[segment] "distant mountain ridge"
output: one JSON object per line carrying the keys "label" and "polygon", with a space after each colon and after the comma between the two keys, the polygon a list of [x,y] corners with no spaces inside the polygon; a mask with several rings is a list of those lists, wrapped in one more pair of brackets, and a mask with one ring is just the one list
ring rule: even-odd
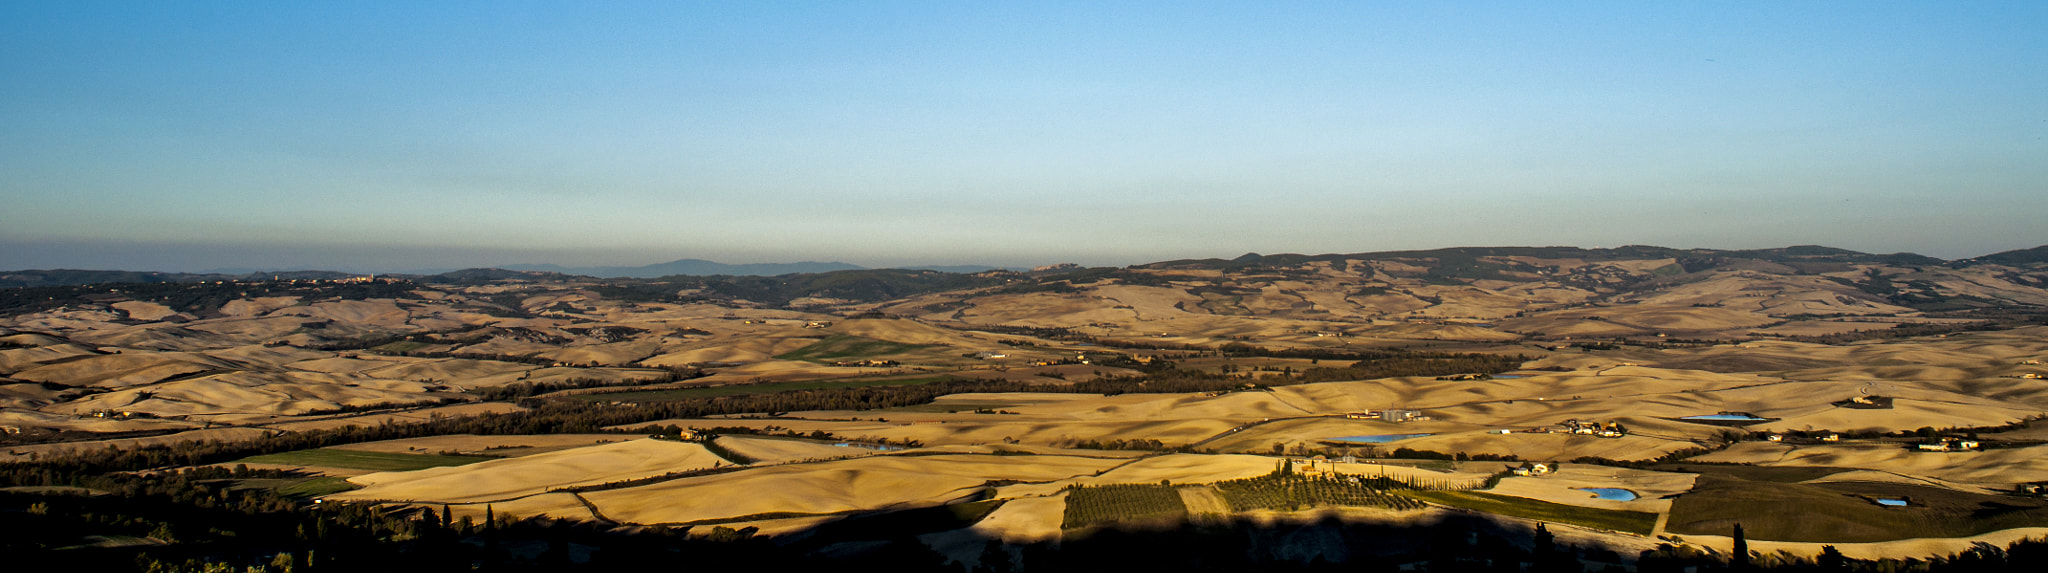
{"label": "distant mountain ridge", "polygon": [[842,262],[814,262],[729,264],[699,259],[681,259],[670,262],[639,266],[566,267],[553,264],[527,264],[498,267],[507,270],[551,272],[566,274],[610,278],[655,278],[667,276],[772,276],[803,273],[818,273],[845,270],[860,270],[864,267]]}
{"label": "distant mountain ridge", "polygon": [[[1912,253],[1873,254],[1822,246],[1802,246],[1747,250],[1686,249],[1633,245],[1614,248],[1544,247],[1455,247],[1429,250],[1307,255],[1247,253],[1234,258],[1184,259],[1132,265],[1131,269],[1179,269],[1200,268],[1224,270],[1295,265],[1315,261],[1434,259],[1427,274],[1445,278],[1490,278],[1505,269],[1498,257],[1524,257],[1602,261],[1642,259],[1676,259],[1686,272],[1749,261],[1762,261],[1812,269],[1811,265],[1873,264],[1961,268],[1990,264],[2020,267],[2048,264],[2048,245],[1950,261]],[[891,269],[870,269],[843,262],[816,262],[729,264],[699,259],[682,259],[670,262],[639,266],[568,267],[552,264],[530,264],[465,269],[433,274],[377,273],[381,276],[437,282],[498,280],[510,278],[555,279],[577,277],[649,279],[682,276],[769,277],[863,271],[874,273]],[[233,273],[217,272],[197,273],[106,270],[48,269],[0,271],[0,288],[48,287],[114,283],[149,283],[284,279],[335,279],[366,274],[315,270]],[[899,266],[892,269],[962,274],[1024,269],[976,265]],[[1033,274],[1063,274],[1079,268]]]}
{"label": "distant mountain ridge", "polygon": [[2024,251],[2013,251],[1953,262],[1913,253],[1873,254],[1830,247],[1809,245],[1753,250],[1681,249],[1654,246],[1631,245],[1614,248],[1588,248],[1560,246],[1538,247],[1452,247],[1426,250],[1307,255],[1291,254],[1264,255],[1249,253],[1230,259],[1184,259],[1137,265],[1133,268],[1204,268],[1227,269],[1255,266],[1291,265],[1314,261],[1417,259],[1435,259],[1449,263],[1468,263],[1480,257],[1529,257],[1549,259],[1579,259],[1593,261],[1663,259],[1723,260],[1748,259],[1783,263],[1856,263],[1930,266],[1960,264],[2026,262],[2024,256],[2014,257],[2008,255],[2035,250],[2048,251],[2048,246]]}
{"label": "distant mountain ridge", "polygon": [[2012,266],[2032,264],[2048,263],[2048,245],[2037,247],[2007,251],[1964,260],[1958,262],[1999,264]]}

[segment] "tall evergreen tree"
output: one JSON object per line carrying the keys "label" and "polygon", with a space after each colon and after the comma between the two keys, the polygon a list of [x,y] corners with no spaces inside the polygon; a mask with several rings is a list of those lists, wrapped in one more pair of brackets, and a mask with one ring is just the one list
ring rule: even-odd
{"label": "tall evergreen tree", "polygon": [[1742,524],[1738,523],[1733,525],[1733,542],[1731,562],[1731,568],[1738,570],[1748,570],[1751,566],[1751,559]]}

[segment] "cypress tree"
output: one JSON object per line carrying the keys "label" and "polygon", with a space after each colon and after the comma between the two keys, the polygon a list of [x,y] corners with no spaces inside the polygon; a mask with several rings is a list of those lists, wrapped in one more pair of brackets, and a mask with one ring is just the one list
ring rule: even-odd
{"label": "cypress tree", "polygon": [[1731,568],[1738,570],[1747,570],[1751,567],[1750,555],[1743,528],[1740,524],[1733,524],[1733,542],[1731,564]]}

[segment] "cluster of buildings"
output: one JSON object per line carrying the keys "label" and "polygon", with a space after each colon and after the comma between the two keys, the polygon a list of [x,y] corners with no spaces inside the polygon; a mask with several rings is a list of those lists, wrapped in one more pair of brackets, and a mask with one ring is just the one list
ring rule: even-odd
{"label": "cluster of buildings", "polygon": [[1934,442],[1918,444],[1916,448],[1920,451],[1939,452],[1980,450],[1981,444],[1977,440],[1963,439],[1944,439]]}
{"label": "cluster of buildings", "polygon": [[1290,459],[1291,471],[1296,474],[1310,477],[1331,476],[1340,475],[1336,463],[1356,463],[1357,459],[1353,456],[1342,456],[1333,460],[1320,455],[1304,459]]}
{"label": "cluster of buildings", "polygon": [[1569,419],[1557,425],[1522,430],[1500,429],[1490,430],[1489,433],[1495,434],[1532,433],[1536,434],[1557,433],[1584,435],[1591,435],[1604,438],[1620,438],[1628,435],[1628,429],[1617,422],[1602,423],[1591,421],[1583,421],[1575,419]]}
{"label": "cluster of buildings", "polygon": [[1619,438],[1627,435],[1627,429],[1617,422],[1608,422],[1604,424],[1593,421],[1583,421],[1575,419],[1568,419],[1559,425],[1568,433],[1584,435],[1593,435],[1604,438]]}
{"label": "cluster of buildings", "polygon": [[[1810,439],[1828,443],[1836,443],[1841,441],[1841,436],[1837,433],[1814,434]],[[1786,438],[1784,434],[1772,433],[1764,436],[1765,441],[1772,442],[1784,442]]]}
{"label": "cluster of buildings", "polygon": [[146,413],[126,411],[104,410],[94,410],[85,415],[89,417],[108,419],[127,419],[147,417],[155,417]]}
{"label": "cluster of buildings", "polygon": [[1426,421],[1431,419],[1427,416],[1423,415],[1421,411],[1405,409],[1388,409],[1386,410],[1370,410],[1362,412],[1347,413],[1345,417],[1349,419],[1368,420],[1375,420],[1387,422],[1398,423],[1413,421]]}

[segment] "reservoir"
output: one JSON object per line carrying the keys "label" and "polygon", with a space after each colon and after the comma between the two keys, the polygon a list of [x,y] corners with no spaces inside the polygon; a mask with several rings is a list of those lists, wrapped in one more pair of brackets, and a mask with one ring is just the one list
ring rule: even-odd
{"label": "reservoir", "polygon": [[1575,488],[1594,494],[1596,498],[1604,500],[1623,501],[1632,501],[1638,498],[1636,493],[1630,490],[1617,488]]}
{"label": "reservoir", "polygon": [[1690,416],[1680,419],[1685,420],[1729,421],[1765,421],[1768,419],[1745,414],[1741,414],[1721,413],[1721,414]]}

